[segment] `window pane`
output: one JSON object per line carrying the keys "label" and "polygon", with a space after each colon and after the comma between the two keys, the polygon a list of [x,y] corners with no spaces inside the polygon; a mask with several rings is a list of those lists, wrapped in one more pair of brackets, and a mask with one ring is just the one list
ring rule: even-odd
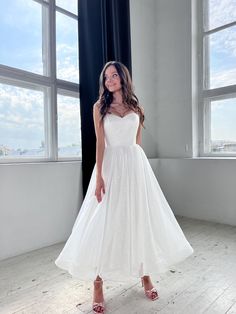
{"label": "window pane", "polygon": [[57,60],[57,77],[64,80],[79,83],[78,60],[78,21],[61,13],[57,12],[56,17],[56,33],[57,39],[56,37]]}
{"label": "window pane", "polygon": [[77,15],[78,13],[78,5],[77,7],[78,0],[56,0],[56,5],[60,7]]}
{"label": "window pane", "polygon": [[230,85],[236,84],[236,26],[234,26],[218,32],[208,36],[209,44],[209,78],[210,88],[215,88]]}
{"label": "window pane", "polygon": [[211,102],[211,152],[236,152],[236,126],[235,122],[236,120],[236,98],[229,98],[231,99],[220,100]]}
{"label": "window pane", "polygon": [[66,96],[58,95],[57,102],[58,100],[58,157],[71,157],[75,156],[77,157],[81,157],[81,128],[80,113],[80,109],[79,98],[77,98]]}
{"label": "window pane", "polygon": [[208,30],[213,29],[220,26],[236,21],[236,0],[205,0],[206,7],[208,3],[208,24],[206,21],[205,26],[205,30]]}
{"label": "window pane", "polygon": [[[40,74],[44,74],[43,67],[42,42],[42,6],[36,2],[31,0],[8,0],[1,6],[0,15],[0,40],[1,44],[0,55],[0,63],[9,66]],[[44,13],[46,9],[44,8]]]}
{"label": "window pane", "polygon": [[0,83],[0,158],[15,157],[43,156],[45,155],[44,142],[44,93],[41,91],[26,89]]}

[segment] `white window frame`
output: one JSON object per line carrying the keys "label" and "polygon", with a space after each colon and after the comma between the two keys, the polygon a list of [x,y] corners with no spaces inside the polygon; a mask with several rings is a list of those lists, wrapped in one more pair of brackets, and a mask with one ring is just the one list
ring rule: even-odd
{"label": "white window frame", "polygon": [[207,69],[209,69],[206,65],[208,62],[208,46],[203,44],[206,36],[235,25],[236,25],[236,21],[215,28],[209,31],[204,31],[204,19],[207,17],[203,15],[207,13],[207,8],[204,7],[204,0],[200,0],[202,1],[198,1],[198,28],[199,32],[198,49],[198,70],[199,76],[198,80],[199,86],[199,90],[198,94],[199,100],[198,121],[199,133],[199,157],[220,157],[225,158],[236,157],[236,152],[210,152],[210,101],[215,100],[227,99],[229,98],[236,97],[236,84],[228,86],[218,88],[208,89],[207,86],[208,75]]}
{"label": "white window frame", "polygon": [[[77,161],[83,159],[80,157],[59,157],[58,152],[57,116],[57,91],[60,90],[60,95],[63,90],[65,94],[72,97],[77,96],[79,99],[79,84],[72,82],[65,81],[61,79],[57,79],[56,54],[56,11],[78,20],[78,16],[60,7],[56,6],[55,0],[31,0],[40,4],[44,7],[48,9],[48,15],[43,13],[43,20],[42,24],[45,29],[43,32],[43,52],[47,57],[48,62],[43,72],[49,76],[37,74],[16,68],[0,64],[0,82],[3,84],[9,84],[18,87],[23,87],[28,89],[45,90],[47,94],[44,105],[45,131],[45,148],[47,157],[9,157],[0,159],[0,163],[21,163],[44,162],[72,161],[73,160]],[[49,41],[50,45],[47,44]]]}

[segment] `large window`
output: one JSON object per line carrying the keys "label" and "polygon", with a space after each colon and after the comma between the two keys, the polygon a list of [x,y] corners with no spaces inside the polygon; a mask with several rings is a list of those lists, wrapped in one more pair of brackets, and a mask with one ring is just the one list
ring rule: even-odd
{"label": "large window", "polygon": [[236,156],[236,0],[202,0],[201,14],[202,16],[202,28],[200,32],[202,35],[200,56],[202,56],[201,61],[200,73],[202,73],[201,79],[200,102],[203,106],[200,114],[202,123],[200,127],[201,131],[201,139],[200,156]]}
{"label": "large window", "polygon": [[0,40],[1,44],[0,55],[0,162],[8,162],[49,161],[76,159],[81,159],[81,139],[79,89],[78,46],[78,29],[77,0],[4,0],[0,14]]}

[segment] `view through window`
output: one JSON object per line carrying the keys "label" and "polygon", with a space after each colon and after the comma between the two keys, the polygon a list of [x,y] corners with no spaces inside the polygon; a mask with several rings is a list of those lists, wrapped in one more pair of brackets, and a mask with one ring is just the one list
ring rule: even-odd
{"label": "view through window", "polygon": [[57,160],[81,158],[80,107],[79,96],[78,15],[77,0],[6,0],[0,14],[0,39],[1,43],[0,58],[0,161]]}
{"label": "view through window", "polygon": [[203,26],[203,73],[204,77],[203,82],[203,92],[205,128],[204,139],[204,152],[217,155],[236,155],[236,0],[203,0],[204,25]]}

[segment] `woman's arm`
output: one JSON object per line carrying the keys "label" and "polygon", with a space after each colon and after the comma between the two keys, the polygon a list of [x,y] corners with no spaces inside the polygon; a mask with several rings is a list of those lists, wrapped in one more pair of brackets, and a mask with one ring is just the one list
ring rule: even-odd
{"label": "woman's arm", "polygon": [[[141,147],[142,138],[142,134],[141,130],[142,132],[142,126],[140,122],[139,125],[136,137],[136,144],[140,145]],[[144,115],[144,111],[143,107],[140,106],[142,112]]]}
{"label": "woman's arm", "polygon": [[104,130],[103,123],[100,123],[99,125],[100,116],[100,112],[98,107],[98,103],[95,103],[93,106],[93,112],[94,124],[96,136],[96,156],[97,174],[97,178],[102,176],[102,166],[104,150],[105,149]]}

